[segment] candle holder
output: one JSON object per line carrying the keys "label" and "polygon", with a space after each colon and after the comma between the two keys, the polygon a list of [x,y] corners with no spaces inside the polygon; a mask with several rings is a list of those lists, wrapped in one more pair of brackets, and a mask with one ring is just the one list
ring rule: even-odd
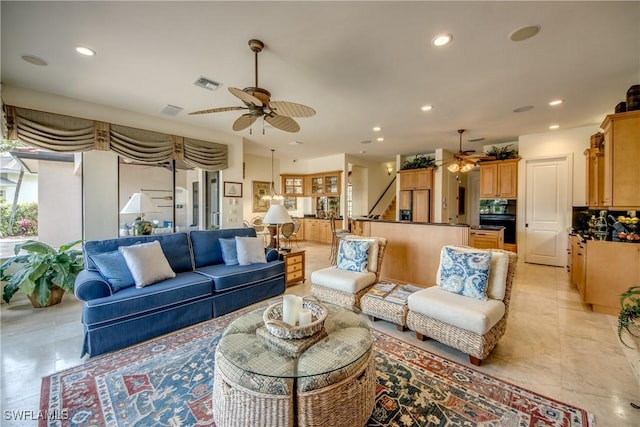
{"label": "candle holder", "polygon": [[289,324],[283,321],[283,303],[281,302],[271,305],[263,312],[263,318],[267,331],[274,336],[283,339],[301,339],[312,336],[322,330],[328,314],[328,309],[316,301],[303,299],[302,309],[308,309],[311,313],[311,323],[301,326]]}

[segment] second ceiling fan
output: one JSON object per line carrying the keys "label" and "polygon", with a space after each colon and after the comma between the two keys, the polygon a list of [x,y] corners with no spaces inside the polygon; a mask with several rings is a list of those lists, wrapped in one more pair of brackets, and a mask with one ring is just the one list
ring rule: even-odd
{"label": "second ceiling fan", "polygon": [[204,114],[240,110],[249,110],[233,122],[232,130],[237,131],[245,129],[253,124],[259,117],[263,117],[270,125],[287,132],[296,132],[300,131],[300,126],[293,118],[311,117],[317,113],[314,109],[305,105],[287,101],[271,101],[271,93],[258,85],[258,54],[264,49],[264,43],[259,40],[252,39],[247,43],[255,55],[255,86],[242,89],[228,87],[229,91],[243,102],[245,106],[235,106],[206,109],[189,113],[191,115]]}
{"label": "second ceiling fan", "polygon": [[482,154],[473,154],[476,150],[462,150],[462,135],[465,131],[465,129],[458,129],[459,139],[459,151],[453,155],[454,159],[448,164],[447,169],[451,172],[467,172],[473,169],[478,161],[483,160],[495,160],[495,156],[489,156]]}

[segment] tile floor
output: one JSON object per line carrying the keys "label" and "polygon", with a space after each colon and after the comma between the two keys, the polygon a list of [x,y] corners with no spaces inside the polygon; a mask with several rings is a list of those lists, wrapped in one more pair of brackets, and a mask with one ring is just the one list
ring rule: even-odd
{"label": "tile floor", "polygon": [[[616,317],[593,313],[582,303],[576,289],[569,285],[565,269],[520,263],[513,292],[509,322],[506,334],[493,352],[478,370],[558,400],[586,409],[594,414],[598,427],[640,427],[640,411],[632,408],[630,402],[640,403],[640,354],[621,345],[615,331]],[[30,423],[10,421],[6,410],[38,410],[41,376],[83,363],[84,359],[79,358],[82,340],[82,328],[80,322],[81,304],[71,295],[66,295],[61,305],[39,310],[33,309],[25,296],[17,295],[9,306],[3,302],[0,307],[1,324],[0,349],[1,355],[0,426],[38,425],[35,421]],[[400,332],[387,322],[377,321],[372,326],[452,360],[469,365],[467,357],[459,352],[433,341],[419,342],[411,332]],[[328,265],[329,246],[302,242],[301,247],[307,250],[306,278],[312,271]],[[286,292],[304,295],[310,292],[309,280],[304,284],[289,287]]]}

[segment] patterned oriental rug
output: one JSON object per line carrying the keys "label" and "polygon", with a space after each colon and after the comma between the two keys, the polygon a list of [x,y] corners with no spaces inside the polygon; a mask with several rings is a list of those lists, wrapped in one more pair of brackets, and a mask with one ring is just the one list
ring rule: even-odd
{"label": "patterned oriental rug", "polygon": [[[43,378],[41,393],[40,414],[54,415],[57,421],[39,420],[39,426],[164,426],[171,427],[194,426],[214,426],[211,399],[215,348],[223,329],[244,310],[184,329],[123,350],[90,359],[81,365]],[[378,380],[377,402],[367,426],[412,426],[573,427],[590,426],[591,415],[583,410],[534,393],[433,354],[373,329],[375,356]]]}

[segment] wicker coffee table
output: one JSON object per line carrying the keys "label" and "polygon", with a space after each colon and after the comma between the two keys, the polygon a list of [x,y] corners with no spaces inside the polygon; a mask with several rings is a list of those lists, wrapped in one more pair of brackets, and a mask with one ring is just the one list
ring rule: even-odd
{"label": "wicker coffee table", "polygon": [[264,308],[250,312],[238,318],[227,327],[216,349],[213,397],[213,416],[217,427],[254,425],[267,427],[298,426],[364,426],[369,418],[375,404],[376,375],[372,347],[373,341],[366,321],[359,312],[322,302],[330,310],[319,339],[311,344],[305,342],[301,351],[290,351],[291,344],[279,345],[270,337],[265,337],[263,317]]}

